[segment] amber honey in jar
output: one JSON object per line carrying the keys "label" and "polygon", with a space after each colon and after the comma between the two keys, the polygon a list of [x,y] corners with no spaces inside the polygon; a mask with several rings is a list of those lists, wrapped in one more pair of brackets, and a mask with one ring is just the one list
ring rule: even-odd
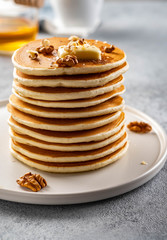
{"label": "amber honey in jar", "polygon": [[17,49],[30,41],[34,40],[36,37],[38,30],[38,9],[32,7],[19,5],[15,3],[11,0],[0,0],[1,5],[0,10],[0,53],[3,54],[11,54]]}

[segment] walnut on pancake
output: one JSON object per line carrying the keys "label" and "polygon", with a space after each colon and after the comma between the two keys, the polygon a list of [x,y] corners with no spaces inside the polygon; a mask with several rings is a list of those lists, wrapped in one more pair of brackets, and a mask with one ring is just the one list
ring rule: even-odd
{"label": "walnut on pancake", "polygon": [[67,39],[70,41],[76,41],[80,39],[78,36],[71,36]]}
{"label": "walnut on pancake", "polygon": [[51,63],[51,67],[52,66],[55,64],[56,64],[60,67],[71,67],[77,64],[78,62],[78,60],[76,56],[72,55],[68,55],[63,58],[59,58],[54,62]]}
{"label": "walnut on pancake", "polygon": [[134,121],[135,122],[130,122],[127,126],[131,132],[132,131],[138,133],[147,133],[151,131],[152,129],[152,128],[149,124],[144,122],[140,122]]}
{"label": "walnut on pancake", "polygon": [[23,176],[21,177],[17,180],[16,181],[20,186],[28,188],[35,192],[39,191],[43,188],[47,186],[47,183],[45,179],[38,174],[33,174],[30,172],[27,173]]}
{"label": "walnut on pancake", "polygon": [[28,50],[27,53],[29,54],[29,58],[31,58],[33,60],[39,60],[38,56],[39,56],[37,51],[32,50]]}
{"label": "walnut on pancake", "polygon": [[47,39],[43,39],[42,42],[42,46],[41,46],[37,48],[36,49],[37,52],[43,54],[47,54],[47,55],[51,54],[54,50],[54,46],[49,43],[51,42]]}
{"label": "walnut on pancake", "polygon": [[103,46],[100,48],[102,52],[108,53],[112,53],[115,49],[115,47],[116,46],[112,45],[109,47]]}

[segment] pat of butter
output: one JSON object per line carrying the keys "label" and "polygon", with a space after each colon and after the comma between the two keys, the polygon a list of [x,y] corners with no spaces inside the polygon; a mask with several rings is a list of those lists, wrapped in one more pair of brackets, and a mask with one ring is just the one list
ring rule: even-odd
{"label": "pat of butter", "polygon": [[100,49],[95,46],[90,46],[89,44],[79,45],[75,46],[75,43],[73,47],[72,45],[69,49],[67,46],[63,46],[59,47],[58,52],[58,56],[61,58],[65,57],[67,55],[75,55],[79,61],[80,59],[87,60],[101,60],[101,53]]}

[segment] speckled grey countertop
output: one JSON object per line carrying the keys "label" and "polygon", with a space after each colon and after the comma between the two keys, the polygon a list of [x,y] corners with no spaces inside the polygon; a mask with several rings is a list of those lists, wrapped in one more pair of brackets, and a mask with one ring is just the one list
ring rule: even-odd
{"label": "speckled grey countertop", "polygon": [[[99,240],[163,240],[167,239],[167,163],[157,176],[143,186],[131,192],[115,198],[93,203],[68,206],[41,206],[15,203],[4,201],[0,201],[0,240],[21,240],[34,239],[42,240],[46,239],[53,240],[71,240],[75,239],[80,240],[92,239]],[[104,6],[102,17],[103,21],[100,27],[90,38],[108,41],[124,49],[127,54],[130,67],[129,71],[126,75],[126,87],[127,91],[124,96],[127,104],[143,111],[152,117],[158,122],[167,130],[167,61],[166,57],[167,49],[167,2],[163,1],[117,1],[113,2],[107,1]],[[10,92],[12,81],[12,65],[8,57],[0,57],[0,99],[7,98]]]}

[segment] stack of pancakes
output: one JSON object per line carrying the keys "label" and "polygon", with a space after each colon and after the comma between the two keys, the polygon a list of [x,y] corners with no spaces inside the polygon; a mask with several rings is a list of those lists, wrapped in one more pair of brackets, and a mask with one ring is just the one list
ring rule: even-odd
{"label": "stack of pancakes", "polygon": [[[34,50],[40,46],[41,40],[37,40],[28,44],[16,51],[13,57],[13,61],[15,68],[14,73],[13,92],[9,100],[8,109],[11,114],[9,121],[11,142],[11,152],[14,157],[28,165],[45,171],[54,172],[79,172],[97,169],[105,166],[115,161],[125,154],[127,147],[127,135],[125,129],[124,99],[120,96],[125,90],[123,83],[124,79],[122,75],[128,68],[126,61],[126,57],[123,51],[117,48],[111,53],[102,52],[102,59],[98,61],[81,61],[73,67],[62,67],[52,66],[51,63],[55,58],[57,53],[56,49],[61,45],[65,45],[69,42],[67,38],[51,38],[50,41],[54,47],[55,51],[50,55],[39,54],[39,60],[37,61],[30,59],[26,50]],[[99,41],[87,40],[89,43],[101,48],[110,45]]]}

